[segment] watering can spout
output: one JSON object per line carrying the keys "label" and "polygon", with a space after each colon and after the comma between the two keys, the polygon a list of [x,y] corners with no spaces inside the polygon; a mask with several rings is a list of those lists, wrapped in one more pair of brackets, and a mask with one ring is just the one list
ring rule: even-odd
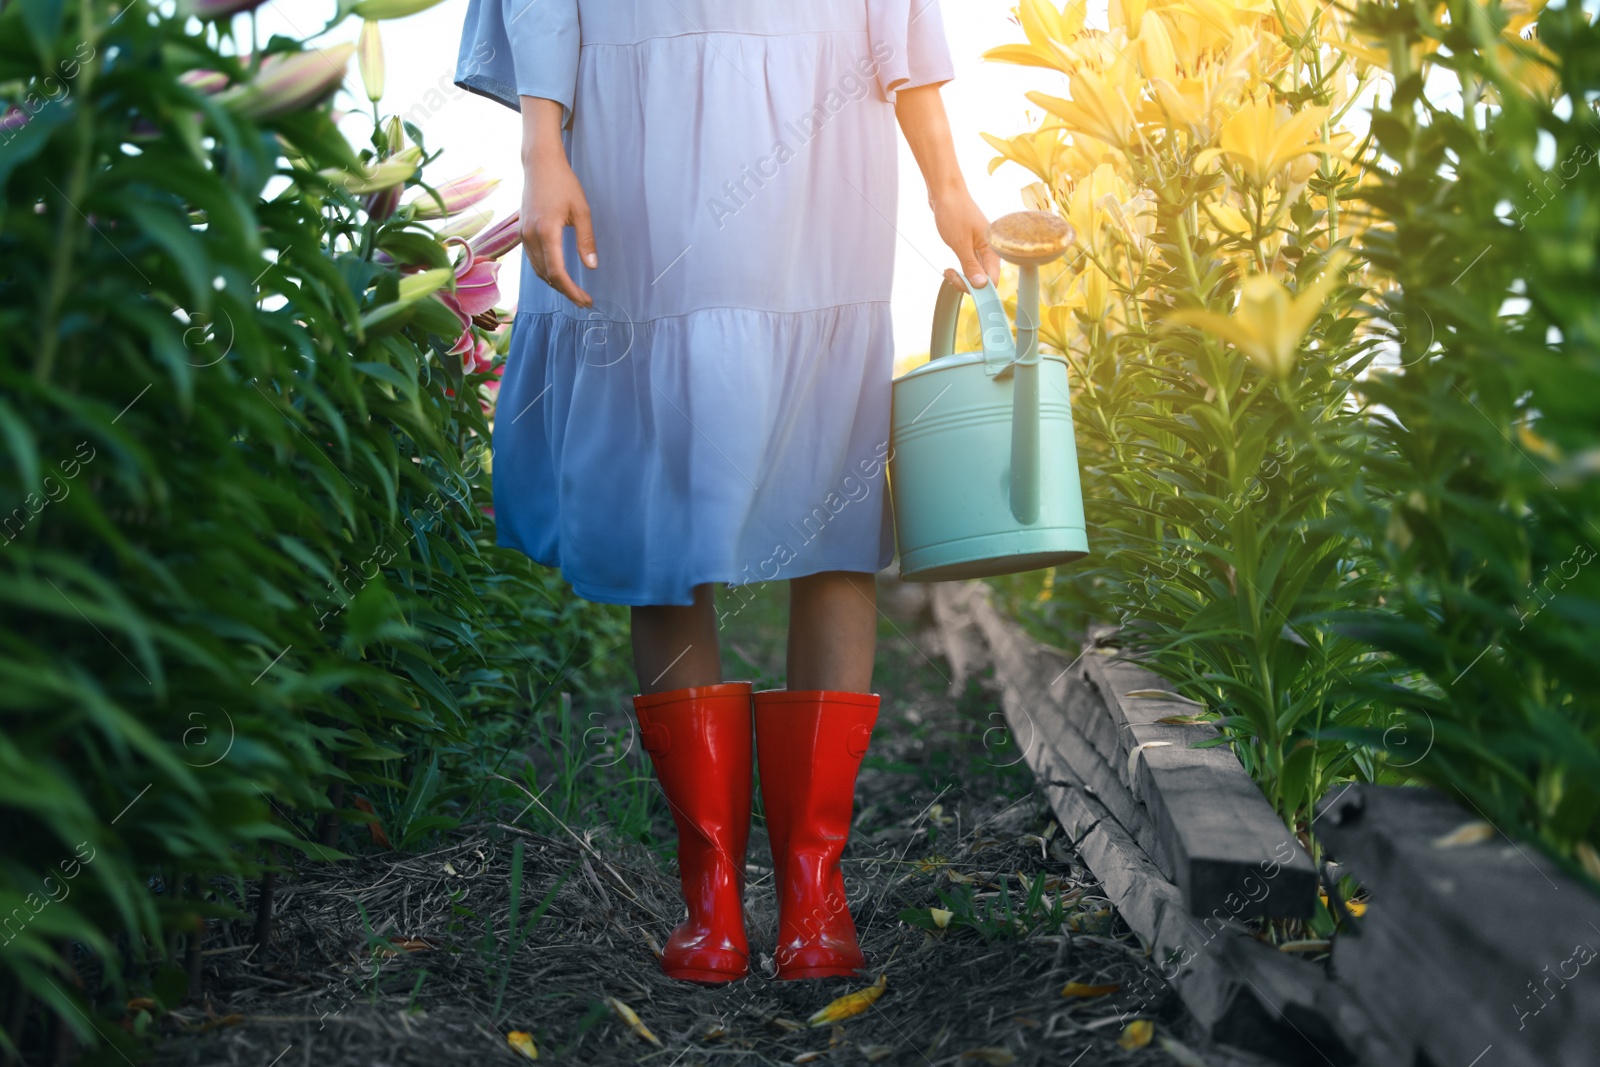
{"label": "watering can spout", "polygon": [[1074,236],[1072,227],[1058,216],[1046,212],[1026,211],[1009,214],[991,223],[986,240],[997,255],[1019,267],[1015,345],[1010,482],[1010,508],[1016,521],[1027,526],[1038,521],[1040,512],[1040,482],[1039,299],[1039,267],[1058,259],[1069,248]]}

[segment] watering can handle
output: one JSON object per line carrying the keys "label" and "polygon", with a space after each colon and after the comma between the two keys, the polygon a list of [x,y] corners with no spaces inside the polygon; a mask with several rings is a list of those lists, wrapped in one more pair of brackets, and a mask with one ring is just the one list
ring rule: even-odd
{"label": "watering can handle", "polygon": [[[982,342],[986,373],[993,378],[1009,372],[1017,359],[1016,345],[1003,304],[991,279],[984,287],[969,290],[976,306],[982,328]],[[952,354],[955,347],[961,298],[970,293],[946,276],[937,298],[930,349],[930,362]]]}
{"label": "watering can handle", "polygon": [[[1040,452],[1039,355],[1037,341],[1037,277],[1032,268],[1024,267],[1023,285],[1019,286],[1019,319],[1025,320],[1023,335],[1026,349],[1021,359],[1003,305],[991,279],[983,288],[969,291],[978,309],[986,373],[992,378],[1014,373],[1011,462],[1009,486],[1010,507],[1014,518],[1024,525],[1031,525],[1039,519],[1041,491]],[[953,353],[956,338],[960,300],[969,293],[947,276],[937,297],[929,360],[937,360]]]}

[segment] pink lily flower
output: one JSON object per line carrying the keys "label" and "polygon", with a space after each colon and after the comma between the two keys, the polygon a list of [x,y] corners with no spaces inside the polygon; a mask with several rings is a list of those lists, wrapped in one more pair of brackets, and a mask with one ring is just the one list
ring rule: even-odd
{"label": "pink lily flower", "polygon": [[347,65],[356,48],[353,42],[324,49],[271,55],[264,59],[256,76],[250,83],[231,87],[219,95],[219,100],[241,117],[256,119],[268,118],[301,110],[322,99],[338,88],[345,79]]}
{"label": "pink lily flower", "polygon": [[[477,339],[472,330],[473,318],[489,314],[499,299],[497,280],[499,263],[476,256],[468,242],[460,238],[449,238],[443,243],[460,245],[465,253],[454,269],[455,291],[440,289],[430,294],[453,312],[461,325],[461,335],[449,351],[455,355],[464,357],[474,351]],[[405,268],[405,273],[410,274],[419,271],[420,267]]]}
{"label": "pink lily flower", "polygon": [[500,183],[499,179],[484,178],[481,168],[469,174],[445,183],[437,188],[438,199],[424,189],[408,203],[414,208],[414,218],[429,219],[443,218],[460,213],[491,194]]}
{"label": "pink lily flower", "polygon": [[222,72],[208,69],[193,69],[183,73],[178,79],[179,83],[194,89],[203,95],[214,95],[228,86],[228,76]]}
{"label": "pink lily flower", "polygon": [[[469,330],[463,336],[462,340],[471,342],[466,352],[461,353],[463,361],[463,372],[469,374],[481,374],[490,370],[498,354],[491,342]],[[460,348],[460,341],[456,347]]]}
{"label": "pink lily flower", "polygon": [[520,219],[520,212],[514,212],[504,219],[474,237],[470,243],[471,250],[480,259],[497,260],[507,253],[521,244]]}
{"label": "pink lily flower", "polygon": [[450,238],[444,243],[461,245],[465,253],[454,269],[456,286],[454,293],[442,290],[434,295],[461,319],[463,331],[467,330],[472,319],[491,310],[499,299],[497,277],[500,263],[477,256],[469,243],[458,238]]}

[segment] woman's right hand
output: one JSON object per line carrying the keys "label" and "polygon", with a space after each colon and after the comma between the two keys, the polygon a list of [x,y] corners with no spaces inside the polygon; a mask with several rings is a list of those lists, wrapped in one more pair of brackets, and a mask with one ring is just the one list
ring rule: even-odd
{"label": "woman's right hand", "polygon": [[523,121],[523,157],[525,180],[521,214],[523,243],[536,275],[582,308],[592,307],[593,300],[567,273],[563,251],[563,235],[567,226],[575,227],[578,252],[590,269],[599,267],[589,207],[581,184],[569,165],[560,137],[563,108],[558,101],[526,96],[521,98]]}

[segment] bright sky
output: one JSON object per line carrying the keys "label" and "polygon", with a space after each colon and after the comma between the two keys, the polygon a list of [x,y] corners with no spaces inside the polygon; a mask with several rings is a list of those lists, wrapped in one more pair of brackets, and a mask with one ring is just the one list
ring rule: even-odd
{"label": "bright sky", "polygon": [[[421,14],[382,24],[387,73],[383,112],[409,117],[423,129],[430,150],[444,148],[444,155],[429,171],[436,180],[446,180],[479,168],[503,181],[487,204],[498,217],[519,207],[521,192],[518,116],[501,105],[455,88],[452,81],[467,0],[448,0]],[[991,218],[1022,208],[1020,189],[1035,179],[1015,164],[1005,164],[991,177],[986,170],[995,153],[979,136],[980,131],[1009,137],[1037,125],[1038,112],[1022,95],[1030,88],[1065,95],[1054,72],[981,62],[981,52],[1002,42],[1023,40],[1020,29],[1009,19],[1014,0],[941,0],[941,9],[956,66],[956,79],[942,89],[962,166],[975,199]],[[919,171],[901,139],[899,233],[893,309],[897,356],[926,350],[934,302],[943,270],[959,264],[937,236]],[[275,31],[303,37],[319,29],[335,6],[330,0],[274,0],[259,11],[259,31],[264,42]],[[343,127],[352,143],[365,144],[369,125],[362,115],[351,115]],[[319,45],[354,40],[360,23],[352,18]],[[341,99],[340,105],[361,110],[366,104],[353,63],[350,84],[357,99]],[[501,282],[506,301],[515,300],[516,281],[508,272]]]}

